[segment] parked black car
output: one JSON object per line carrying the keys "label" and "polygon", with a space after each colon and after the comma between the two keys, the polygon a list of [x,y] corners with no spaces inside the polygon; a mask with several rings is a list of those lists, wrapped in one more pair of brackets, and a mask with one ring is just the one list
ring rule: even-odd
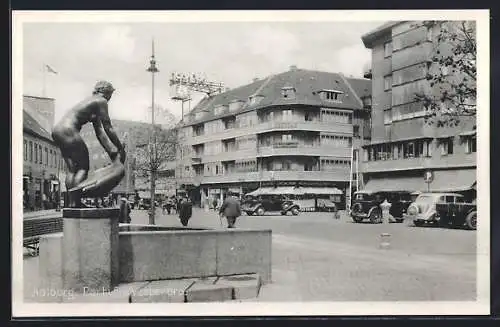
{"label": "parked black car", "polygon": [[403,216],[411,203],[411,192],[381,192],[359,191],[354,193],[351,210],[351,216],[354,221],[358,223],[368,218],[373,223],[382,223],[382,211],[380,207],[380,204],[387,200],[391,205],[389,212],[395,219],[398,223],[404,220]]}
{"label": "parked black car", "polygon": [[289,212],[293,215],[298,215],[300,212],[300,208],[298,204],[294,203],[294,201],[289,199],[285,196],[281,195],[261,195],[256,197],[248,196],[245,197],[242,206],[242,211],[246,212],[247,215],[256,215],[261,216],[268,212],[279,212],[283,215],[289,214]]}

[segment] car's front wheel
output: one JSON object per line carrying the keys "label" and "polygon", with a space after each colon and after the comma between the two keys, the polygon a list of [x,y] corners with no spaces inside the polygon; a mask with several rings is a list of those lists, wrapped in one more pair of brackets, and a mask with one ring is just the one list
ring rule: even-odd
{"label": "car's front wheel", "polygon": [[294,207],[291,211],[294,216],[295,214],[295,216],[299,214],[299,212],[300,212],[298,208]]}
{"label": "car's front wheel", "polygon": [[380,223],[382,219],[382,216],[379,210],[375,209],[370,213],[369,219],[370,218],[371,223]]}
{"label": "car's front wheel", "polygon": [[477,228],[477,212],[473,211],[474,212],[469,213],[466,218],[466,225],[468,229],[472,230],[476,230]]}
{"label": "car's front wheel", "polygon": [[256,212],[258,214],[256,215],[263,216],[265,212],[264,208],[260,207],[261,208],[258,208]]}

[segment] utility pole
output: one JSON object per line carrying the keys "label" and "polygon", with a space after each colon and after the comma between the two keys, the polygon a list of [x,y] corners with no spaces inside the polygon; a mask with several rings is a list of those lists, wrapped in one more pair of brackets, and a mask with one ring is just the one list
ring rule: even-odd
{"label": "utility pole", "polygon": [[152,41],[152,53],[150,61],[150,65],[146,70],[151,73],[152,79],[151,108],[152,112],[151,119],[152,128],[152,132],[150,136],[150,156],[149,161],[150,167],[150,187],[151,205],[149,217],[149,224],[154,225],[155,223],[155,189],[156,169],[154,160],[156,157],[156,141],[155,118],[155,105],[154,101],[155,79],[155,73],[159,72],[158,68],[156,67],[156,63],[154,49],[154,38]]}

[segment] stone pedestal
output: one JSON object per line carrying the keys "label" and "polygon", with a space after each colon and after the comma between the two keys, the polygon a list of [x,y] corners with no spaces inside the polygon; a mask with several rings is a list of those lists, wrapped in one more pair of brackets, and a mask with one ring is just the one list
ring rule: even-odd
{"label": "stone pedestal", "polygon": [[63,280],[64,288],[80,293],[93,292],[104,292],[112,290],[119,282],[119,208],[64,208],[63,213],[64,224],[63,229]]}

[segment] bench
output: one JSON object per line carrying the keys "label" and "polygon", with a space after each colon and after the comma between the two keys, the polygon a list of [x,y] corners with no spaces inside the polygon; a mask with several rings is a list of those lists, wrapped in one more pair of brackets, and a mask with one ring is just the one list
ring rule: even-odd
{"label": "bench", "polygon": [[44,217],[28,218],[23,220],[23,247],[27,248],[30,252],[29,253],[30,255],[35,256],[39,254],[39,242],[40,236],[54,233],[58,233],[63,231],[63,218],[59,216],[53,217]]}

